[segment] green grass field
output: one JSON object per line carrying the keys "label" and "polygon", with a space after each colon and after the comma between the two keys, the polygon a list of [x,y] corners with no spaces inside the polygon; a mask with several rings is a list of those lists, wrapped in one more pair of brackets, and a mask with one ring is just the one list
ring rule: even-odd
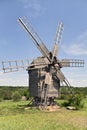
{"label": "green grass field", "polygon": [[[67,110],[64,108],[59,108],[61,109],[55,112],[47,112],[41,111],[36,108],[24,109],[27,105],[28,103],[28,101],[22,101],[18,102],[6,101],[0,102],[0,130],[87,130],[87,102],[85,99],[85,106],[82,110],[74,111]],[[58,102],[61,103],[61,101]]]}

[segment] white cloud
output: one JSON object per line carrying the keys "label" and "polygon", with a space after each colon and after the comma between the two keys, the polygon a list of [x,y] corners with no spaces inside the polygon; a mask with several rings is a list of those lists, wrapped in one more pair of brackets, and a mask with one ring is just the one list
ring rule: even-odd
{"label": "white cloud", "polygon": [[42,14],[45,10],[45,9],[42,4],[40,0],[19,0],[19,1],[22,5],[23,8],[28,11],[29,16],[34,17],[38,17],[39,15],[43,15]]}
{"label": "white cloud", "polygon": [[85,79],[79,80],[79,78],[75,79],[73,78],[75,77],[73,77],[69,79],[69,81],[71,85],[71,86],[78,87],[87,87],[87,80]]}
{"label": "white cloud", "polygon": [[68,54],[77,55],[87,55],[87,31],[84,32],[73,41],[68,45],[68,47],[64,45],[63,44],[62,48],[64,51],[65,52]]}
{"label": "white cloud", "polygon": [[84,31],[83,33],[76,38],[72,42],[67,44],[63,44],[62,48],[64,52],[70,56],[80,56],[84,58],[85,58],[85,63],[84,68],[78,68],[76,69],[77,68],[68,69],[68,68],[64,70],[64,74],[67,78],[72,86],[83,87],[83,86],[87,86],[87,67],[86,62],[87,62],[86,58],[87,54],[87,31]]}
{"label": "white cloud", "polygon": [[0,75],[0,86],[4,85],[9,86],[28,86],[28,74],[23,72],[22,70],[22,72],[18,72],[14,73],[16,72],[12,73],[8,73],[4,74],[4,73]]}
{"label": "white cloud", "polygon": [[4,72],[0,71],[0,76],[4,74],[2,73]]}
{"label": "white cloud", "polygon": [[84,70],[82,74],[82,72],[79,72],[80,67],[79,69],[71,68],[73,69],[69,71],[69,69],[65,70],[64,69],[64,74],[67,79],[71,85],[71,86],[80,87],[87,87],[87,73],[84,73]]}

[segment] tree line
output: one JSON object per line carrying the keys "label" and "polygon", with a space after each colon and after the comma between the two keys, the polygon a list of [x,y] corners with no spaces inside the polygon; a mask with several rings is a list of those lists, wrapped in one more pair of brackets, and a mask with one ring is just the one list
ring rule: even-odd
{"label": "tree line", "polygon": [[[28,86],[13,86],[15,87],[11,86],[0,86],[0,100],[10,100],[16,97],[22,98],[20,97],[25,96],[27,100],[28,98],[29,100],[30,95],[29,94],[29,90]],[[67,99],[71,91],[72,92],[75,94],[75,93],[79,93],[85,96],[87,96],[87,87],[71,87],[70,89],[64,86],[61,86],[60,91],[61,95],[60,93],[61,96],[59,97],[62,99]]]}
{"label": "tree line", "polygon": [[21,99],[22,96],[25,96],[26,97],[26,101],[29,97],[29,92],[28,87],[24,86],[22,87],[21,85],[20,87],[18,86],[12,87],[14,86],[0,86],[0,101],[5,100],[12,100],[12,99],[16,101]]}

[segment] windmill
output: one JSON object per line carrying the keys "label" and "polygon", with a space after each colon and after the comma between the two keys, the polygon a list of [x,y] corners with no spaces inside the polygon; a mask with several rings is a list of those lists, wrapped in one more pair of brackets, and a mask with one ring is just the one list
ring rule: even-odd
{"label": "windmill", "polygon": [[29,88],[30,96],[34,97],[34,103],[35,105],[44,104],[52,104],[55,98],[59,97],[60,91],[60,83],[64,84],[70,88],[71,86],[64,74],[62,73],[61,68],[64,67],[82,67],[84,66],[84,62],[83,60],[65,59],[59,60],[57,57],[58,50],[59,48],[59,44],[61,40],[63,31],[64,30],[62,22],[59,22],[56,33],[56,35],[53,46],[52,51],[49,51],[42,40],[40,38],[36,32],[35,32],[33,28],[29,22],[25,17],[22,17],[18,19],[19,24],[20,24],[27,33],[29,36],[33,41],[35,45],[41,53],[43,55],[34,59],[30,64],[29,60],[25,60],[17,61],[19,60],[11,61],[3,61],[2,63],[4,72],[10,72],[17,71],[21,68],[25,69],[28,71],[29,77]]}

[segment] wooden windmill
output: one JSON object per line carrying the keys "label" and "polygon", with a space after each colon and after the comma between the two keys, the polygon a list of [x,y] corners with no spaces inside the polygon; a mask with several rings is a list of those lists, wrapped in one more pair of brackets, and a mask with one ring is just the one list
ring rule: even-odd
{"label": "wooden windmill", "polygon": [[84,66],[84,62],[83,60],[65,59],[60,60],[57,58],[58,48],[59,50],[59,45],[62,35],[63,30],[63,26],[62,22],[60,22],[57,28],[56,35],[54,43],[52,50],[53,51],[49,51],[43,42],[38,35],[34,30],[29,22],[26,18],[19,18],[18,21],[23,28],[28,34],[30,38],[31,38],[38,49],[42,54],[42,56],[34,60],[33,60],[30,64],[28,59],[26,63],[26,65],[24,60],[18,61],[14,61],[2,62],[3,66],[4,73],[5,72],[9,72],[18,71],[20,68],[27,69],[29,76],[29,91],[31,96],[34,97],[34,101],[35,105],[39,105],[39,104],[43,103],[47,104],[48,101],[49,105],[53,101],[54,97],[58,97],[60,93],[60,81],[63,85],[63,82],[66,86],[70,87],[70,84],[64,75],[61,70],[62,67],[82,67]]}

